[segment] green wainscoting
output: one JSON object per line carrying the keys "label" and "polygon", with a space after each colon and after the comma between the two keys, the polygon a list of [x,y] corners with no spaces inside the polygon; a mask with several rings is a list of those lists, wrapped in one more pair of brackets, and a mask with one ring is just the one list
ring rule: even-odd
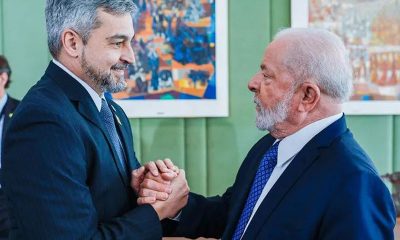
{"label": "green wainscoting", "polygon": [[[178,165],[186,170],[189,183],[193,192],[211,195],[222,193],[233,181],[237,170],[251,146],[264,134],[256,129],[254,125],[255,110],[252,101],[252,95],[247,89],[247,82],[258,69],[265,47],[275,32],[282,28],[290,25],[290,0],[254,0],[250,1],[236,0],[229,0],[229,74],[229,108],[230,116],[226,118],[197,118],[141,119],[131,119],[137,156],[143,162],[165,157],[169,157]],[[45,0],[0,0],[0,52],[8,57],[13,70],[13,76],[14,82],[8,92],[15,97],[22,98],[27,91],[42,75],[50,59],[47,48],[44,18],[44,10]],[[361,144],[374,160],[381,174],[400,168],[400,151],[394,147],[400,142],[400,119],[396,116],[348,116],[348,123],[354,134]]]}
{"label": "green wainscoting", "polygon": [[0,53],[1,53],[5,52],[3,50],[3,40],[4,36],[3,29],[3,17],[4,19],[3,12],[3,0],[0,0],[0,28]]}

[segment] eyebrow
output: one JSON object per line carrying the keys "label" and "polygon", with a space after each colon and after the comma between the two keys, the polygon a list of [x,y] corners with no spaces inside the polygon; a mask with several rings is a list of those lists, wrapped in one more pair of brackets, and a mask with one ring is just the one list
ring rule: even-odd
{"label": "eyebrow", "polygon": [[263,71],[271,72],[273,71],[269,68],[268,68],[264,63],[260,65],[260,69]]}
{"label": "eyebrow", "polygon": [[[129,36],[122,34],[118,34],[114,35],[105,39],[110,40],[114,40],[121,39],[126,41],[130,40]],[[131,38],[133,39],[135,35]]]}

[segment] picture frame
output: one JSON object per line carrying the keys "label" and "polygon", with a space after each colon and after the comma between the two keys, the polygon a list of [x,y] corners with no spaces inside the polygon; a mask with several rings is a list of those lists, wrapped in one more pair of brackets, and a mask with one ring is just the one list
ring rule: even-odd
{"label": "picture frame", "polygon": [[[343,39],[347,48],[352,66],[353,72],[353,93],[350,101],[343,104],[343,109],[346,114],[360,115],[396,115],[400,113],[400,37],[390,38],[387,35],[395,33],[400,36],[400,30],[394,31],[391,26],[400,27],[400,21],[390,22],[400,9],[400,5],[395,1],[388,0],[364,1],[334,1],[312,0],[291,0],[291,27],[305,27],[309,26],[327,29],[334,32]],[[381,29],[377,32],[376,28]]]}
{"label": "picture frame", "polygon": [[[227,39],[228,29],[228,0],[196,0],[187,2],[183,1],[174,1],[168,0],[156,1],[136,0],[139,10],[138,19],[134,22],[136,46],[140,45],[138,49],[134,47],[136,62],[131,73],[126,73],[128,86],[127,90],[116,94],[112,94],[112,98],[123,108],[128,117],[133,118],[196,117],[228,117],[228,43]],[[141,71],[142,77],[138,76]]]}

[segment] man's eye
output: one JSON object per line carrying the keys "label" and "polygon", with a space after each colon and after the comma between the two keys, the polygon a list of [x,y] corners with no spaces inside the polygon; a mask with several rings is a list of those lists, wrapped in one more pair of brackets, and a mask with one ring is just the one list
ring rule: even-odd
{"label": "man's eye", "polygon": [[270,75],[263,73],[264,78],[268,79],[273,77],[270,76]]}
{"label": "man's eye", "polygon": [[113,44],[117,47],[121,47],[123,42],[116,42]]}

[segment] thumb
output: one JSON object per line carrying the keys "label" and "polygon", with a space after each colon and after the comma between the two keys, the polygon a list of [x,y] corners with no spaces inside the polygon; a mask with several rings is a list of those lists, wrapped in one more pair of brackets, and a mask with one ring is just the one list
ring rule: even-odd
{"label": "thumb", "polygon": [[131,187],[137,192],[139,191],[139,188],[142,181],[144,177],[145,173],[145,167],[141,167],[132,171],[131,175],[132,175],[131,183]]}
{"label": "thumb", "polygon": [[146,167],[141,166],[141,167],[132,171],[132,178],[141,178],[139,177],[144,176],[145,168]]}

